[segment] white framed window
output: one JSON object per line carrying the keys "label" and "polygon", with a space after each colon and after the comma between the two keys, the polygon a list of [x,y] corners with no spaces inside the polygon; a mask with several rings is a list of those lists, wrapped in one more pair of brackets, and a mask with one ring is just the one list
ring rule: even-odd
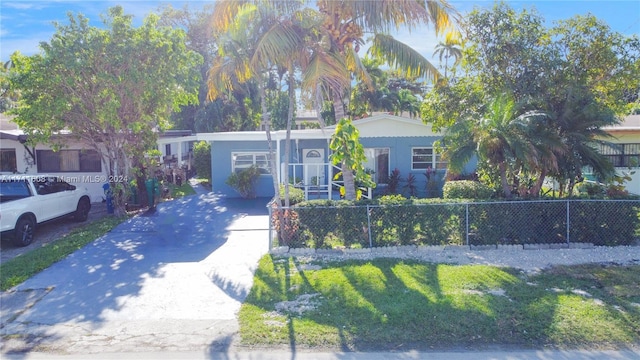
{"label": "white framed window", "polygon": [[390,148],[365,148],[364,150],[367,161],[364,165],[366,170],[372,171],[372,180],[377,184],[383,184],[388,182],[390,164],[389,163],[389,158]]}
{"label": "white framed window", "polygon": [[259,168],[261,174],[269,174],[268,152],[232,152],[232,172],[236,173],[255,165]]}
{"label": "white framed window", "polygon": [[88,149],[84,150],[62,150],[55,152],[52,150],[36,150],[37,166],[38,172],[101,172],[101,159],[100,155],[97,151]]}
{"label": "white framed window", "polygon": [[435,149],[431,147],[412,147],[412,153],[411,170],[425,170],[429,167],[433,169],[446,169],[447,163],[441,159],[441,155],[435,151]]}

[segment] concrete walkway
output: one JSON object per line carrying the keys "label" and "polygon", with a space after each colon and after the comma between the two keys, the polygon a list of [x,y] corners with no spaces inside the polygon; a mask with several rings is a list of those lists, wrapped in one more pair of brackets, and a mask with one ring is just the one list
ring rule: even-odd
{"label": "concrete walkway", "polygon": [[268,218],[265,198],[255,201],[224,199],[198,188],[198,194],[158,205],[157,211],[132,218],[109,233],[3,295],[1,299],[2,321],[0,333],[4,338],[0,350],[3,356],[12,353],[36,352],[71,354],[88,354],[121,352],[188,351],[227,351],[239,329],[236,315],[251,286],[258,259],[268,251]]}

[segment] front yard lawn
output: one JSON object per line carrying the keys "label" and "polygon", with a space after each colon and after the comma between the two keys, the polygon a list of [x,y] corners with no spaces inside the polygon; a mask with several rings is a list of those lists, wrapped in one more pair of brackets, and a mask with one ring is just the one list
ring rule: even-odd
{"label": "front yard lawn", "polygon": [[497,346],[576,348],[613,348],[640,343],[640,266],[613,266],[591,265],[553,268],[531,276],[518,270],[478,265],[459,266],[392,259],[324,263],[299,261],[292,258],[277,258],[267,255],[261,259],[254,280],[254,285],[240,311],[240,319],[242,343],[248,346],[274,346],[327,348],[345,350],[384,350],[484,348]]}

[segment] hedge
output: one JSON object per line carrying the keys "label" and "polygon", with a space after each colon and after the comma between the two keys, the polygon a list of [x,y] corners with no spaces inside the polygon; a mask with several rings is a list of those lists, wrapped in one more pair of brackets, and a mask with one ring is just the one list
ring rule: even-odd
{"label": "hedge", "polygon": [[[523,244],[540,243],[567,243],[567,200],[544,201],[474,202],[467,199],[407,199],[396,195],[368,201],[324,200],[304,201],[292,207],[288,215],[295,218],[294,231],[289,231],[287,245],[294,247],[328,248],[335,247],[370,247],[409,245],[443,245],[450,244],[463,245],[467,243],[467,235],[470,245]],[[628,245],[635,242],[640,233],[640,201],[593,201],[570,200],[569,205],[569,242],[587,242],[599,245]],[[467,234],[467,216],[469,220]]]}

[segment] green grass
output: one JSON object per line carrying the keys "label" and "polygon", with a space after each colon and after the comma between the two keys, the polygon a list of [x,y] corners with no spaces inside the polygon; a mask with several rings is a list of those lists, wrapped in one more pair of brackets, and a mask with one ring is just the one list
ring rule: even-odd
{"label": "green grass", "polygon": [[4,291],[13,287],[21,283],[89,243],[108,232],[125,219],[110,216],[92,222],[72,230],[69,234],[55,241],[33,250],[18,256],[4,263],[0,264],[0,290]]}
{"label": "green grass", "polygon": [[171,190],[171,197],[173,198],[177,198],[196,194],[194,190],[190,185],[188,182],[184,182],[181,186],[178,186],[169,182],[166,186]]}
{"label": "green grass", "polygon": [[[516,270],[477,265],[459,266],[387,259],[379,259],[367,262],[348,262],[323,264],[317,269],[289,258],[281,259],[266,256],[261,259],[255,276],[254,285],[239,314],[242,343],[249,346],[275,346],[332,348],[346,350],[395,350],[447,348],[487,348],[493,346],[580,348],[608,348],[640,343],[640,266],[615,266],[603,267],[599,265],[555,268],[532,277]],[[276,310],[278,303],[299,299],[303,294],[314,294],[307,312]]]}

